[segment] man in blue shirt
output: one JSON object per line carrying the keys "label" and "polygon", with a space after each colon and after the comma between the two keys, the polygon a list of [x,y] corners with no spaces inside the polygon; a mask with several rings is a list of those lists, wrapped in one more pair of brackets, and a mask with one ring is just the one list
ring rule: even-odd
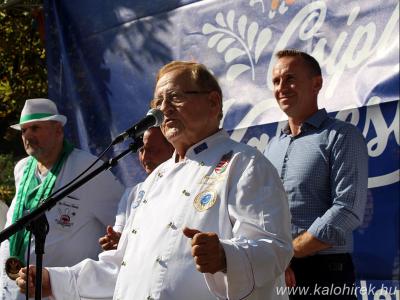
{"label": "man in blue shirt", "polygon": [[[280,107],[288,117],[288,123],[279,136],[272,139],[265,152],[265,156],[271,161],[278,170],[288,196],[290,209],[292,216],[292,230],[294,257],[285,275],[287,286],[302,286],[309,287],[307,299],[312,292],[316,296],[322,296],[324,286],[332,289],[324,299],[355,299],[354,292],[354,268],[350,254],[353,247],[352,231],[362,223],[366,200],[368,176],[368,155],[366,145],[362,135],[355,126],[329,117],[324,109],[318,109],[317,99],[323,81],[319,64],[311,55],[295,50],[282,50],[276,54],[277,62],[273,69],[273,84],[275,97]],[[292,296],[291,299],[296,299],[300,296]]]}

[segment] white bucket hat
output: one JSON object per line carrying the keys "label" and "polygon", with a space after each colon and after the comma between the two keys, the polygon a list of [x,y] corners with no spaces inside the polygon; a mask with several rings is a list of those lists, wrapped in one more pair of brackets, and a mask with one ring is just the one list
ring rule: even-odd
{"label": "white bucket hat", "polygon": [[60,122],[64,126],[67,121],[66,116],[59,114],[57,107],[54,102],[48,99],[40,98],[35,99],[30,99],[26,100],[25,104],[21,113],[20,120],[18,124],[11,125],[10,127],[17,130],[21,130],[20,125],[35,121],[51,121],[51,120]]}

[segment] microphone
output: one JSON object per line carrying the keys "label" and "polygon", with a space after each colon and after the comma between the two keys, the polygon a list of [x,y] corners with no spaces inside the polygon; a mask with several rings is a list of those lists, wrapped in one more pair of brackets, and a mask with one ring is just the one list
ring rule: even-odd
{"label": "microphone", "polygon": [[132,126],[124,132],[117,136],[112,143],[112,145],[118,144],[119,143],[130,137],[134,139],[142,135],[145,131],[151,127],[153,127],[160,126],[163,121],[164,117],[164,116],[161,110],[157,109],[151,109],[147,112],[146,117],[145,117],[137,123]]}

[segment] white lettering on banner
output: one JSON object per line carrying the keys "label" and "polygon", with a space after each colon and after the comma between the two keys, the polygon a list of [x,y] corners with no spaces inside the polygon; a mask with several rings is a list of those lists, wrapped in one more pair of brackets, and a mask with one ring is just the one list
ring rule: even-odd
{"label": "white lettering on banner", "polygon": [[[379,56],[383,56],[385,52],[397,45],[391,40],[394,35],[394,31],[398,29],[399,14],[398,13],[399,5],[397,5],[384,30],[379,39],[374,45],[373,43],[376,36],[376,27],[375,23],[371,22],[364,26],[360,25],[355,31],[350,41],[347,45],[342,56],[336,64],[337,53],[333,51],[326,61],[326,66],[327,74],[331,76],[326,91],[325,97],[330,98],[332,97],[336,88],[345,69],[350,69],[358,67],[376,52]],[[341,50],[342,41],[339,38],[334,44],[333,49],[338,51]],[[318,57],[316,52],[315,56],[320,59],[322,67],[324,64],[323,59]],[[339,36],[347,37],[347,33],[342,32]],[[325,52],[320,50],[317,48],[320,47],[319,42],[316,47],[319,53]],[[355,8],[354,10],[358,15],[359,8]],[[322,42],[323,48],[326,44],[326,41]],[[352,16],[351,13],[349,19]],[[339,44],[339,47],[335,47]]]}
{"label": "white lettering on banner", "polygon": [[[383,56],[389,50],[399,45],[392,41],[398,28],[399,14],[398,15],[399,3],[394,10],[376,44],[373,43],[376,35],[376,27],[375,23],[371,22],[365,25],[361,25],[356,28],[348,44],[343,48],[349,36],[347,32],[340,32],[335,42],[328,47],[332,49],[330,54],[325,57],[325,48],[328,43],[327,38],[322,37],[316,43],[314,50],[310,49],[310,53],[317,58],[321,65],[321,67],[326,66],[326,71],[328,75],[332,75],[329,79],[324,98],[328,99],[332,97],[342,75],[345,69],[350,69],[358,67],[376,52],[379,56]],[[317,34],[324,23],[326,15],[327,9],[325,2],[321,1],[316,1],[302,8],[289,24],[276,45],[275,52],[288,47],[290,41],[295,33],[299,28],[298,38],[303,41],[314,39],[319,35]],[[277,59],[273,57],[270,62],[267,72],[267,76],[266,80],[268,88],[272,91],[272,69]],[[354,7],[351,12],[348,19],[347,25],[351,27],[359,12],[361,7]],[[344,53],[339,57],[339,53]],[[313,25],[309,28],[312,21]]]}
{"label": "white lettering on banner", "polygon": [[[289,47],[292,42],[296,40],[302,41],[309,45],[307,51],[317,58],[327,74],[326,87],[322,91],[321,97],[325,100],[333,96],[345,71],[365,66],[396,52],[399,46],[398,34],[399,14],[399,4],[393,3],[394,9],[392,14],[387,17],[379,28],[384,28],[378,32],[376,23],[364,17],[356,24],[361,11],[361,6],[356,2],[348,3],[349,11],[345,28],[333,35],[333,39],[321,35],[327,18],[328,9],[325,1],[318,0],[305,5],[293,16],[274,47],[274,52]],[[272,69],[276,62],[276,58],[272,57],[266,69],[266,74],[254,72],[257,65],[271,42],[275,41],[272,30],[268,27],[263,28],[247,14],[238,15],[231,9],[225,14],[219,11],[215,17],[216,24],[204,23],[202,33],[209,36],[208,43],[208,48],[215,48],[218,53],[224,54],[224,60],[227,65],[226,79],[232,82],[245,72],[249,72],[252,82],[258,74],[266,75],[266,85],[272,92]],[[348,120],[356,126],[360,123],[359,109],[343,110],[361,105],[366,105],[366,116],[363,128],[363,135],[368,138],[367,144],[369,156],[373,158],[378,157],[386,150],[390,135],[394,134],[395,140],[399,146],[399,106],[397,106],[396,114],[392,122],[388,126],[379,106],[374,104],[383,102],[381,98],[375,96],[368,100],[353,98],[346,107],[341,107],[335,118]],[[283,120],[284,115],[278,115],[276,101],[270,97],[266,90],[266,99],[258,101],[244,116],[236,126],[231,135],[233,139],[239,141],[243,140],[248,128],[255,125],[260,116],[267,118],[272,117],[273,121]],[[369,178],[369,187],[372,188],[392,184],[399,181],[400,170],[389,170],[384,174]],[[247,143],[263,151],[270,138],[266,133],[250,139]],[[224,100],[224,116],[228,115],[230,109],[235,109],[235,99]],[[282,8],[278,10],[282,16],[293,7],[284,6],[286,1],[280,1]],[[393,59],[393,77],[395,74],[397,61]],[[260,1],[250,1],[250,5],[261,4]],[[241,57],[239,64],[234,62]],[[370,137],[374,132],[376,136]],[[295,2],[289,1],[290,5]]]}
{"label": "white lettering on banner", "polygon": [[[281,38],[278,42],[275,47],[275,52],[286,48],[298,28],[300,28],[299,37],[300,40],[307,40],[313,38],[315,33],[320,29],[324,22],[327,10],[326,5],[323,1],[316,1],[306,6],[297,13],[293,18],[283,33]],[[267,86],[271,91],[273,90],[272,83],[272,69],[276,62],[276,58],[272,57],[267,71],[266,82]],[[316,18],[314,17],[318,17],[314,24],[307,33],[305,31],[311,21],[312,21]]]}
{"label": "white lettering on banner", "polygon": [[[267,99],[262,101],[261,101],[254,105],[251,109],[236,127],[237,129],[250,127],[249,126],[254,122],[255,119],[269,109],[277,106],[276,103],[275,99]],[[237,140],[241,140],[243,137],[246,131],[243,131],[243,134],[239,133],[232,133],[233,135],[233,139]],[[224,100],[224,107],[226,102]]]}
{"label": "white lettering on banner", "polygon": [[[399,135],[398,128],[399,130],[399,108],[400,102],[398,102],[395,116],[389,127],[385,120],[379,105],[367,107],[366,112],[366,118],[363,131],[363,135],[366,137],[372,126],[375,131],[377,135],[368,141],[367,144],[368,152],[370,157],[377,157],[381,155],[386,148],[389,137],[393,132],[397,144],[400,144]],[[356,126],[359,122],[359,109],[352,109],[350,110],[341,111],[337,113],[336,118],[342,120],[347,120],[351,114],[349,122]]]}
{"label": "white lettering on banner", "polygon": [[[393,134],[397,145],[400,145],[399,129],[400,113],[400,102],[398,102],[395,115],[390,125],[387,124],[379,105],[367,106],[366,109],[366,117],[362,132],[365,138],[370,131],[375,132],[375,136],[367,140],[368,153],[370,157],[377,157],[382,155],[387,146],[390,135]],[[373,188],[392,184],[398,182],[400,177],[400,170],[398,169],[382,175],[369,178],[368,185],[369,188]],[[341,120],[346,120],[350,123],[356,126],[359,125],[360,119],[359,109],[358,108],[338,112],[335,117]],[[249,139],[248,144],[263,152],[270,139],[270,135],[263,133],[259,138],[255,137]],[[237,141],[241,141],[245,135],[248,128],[238,127],[231,133],[231,138]],[[262,112],[264,110],[259,108],[257,104],[245,117],[242,121],[250,122],[249,118],[254,118],[258,116],[257,110]],[[277,125],[276,135],[280,134],[281,130],[285,123],[281,122]],[[376,96],[374,98],[375,103],[379,101]],[[269,99],[264,105],[271,102]],[[229,102],[231,106],[232,101]]]}
{"label": "white lettering on banner", "polygon": [[[373,56],[377,59],[382,58],[391,51],[398,49],[399,45],[398,39],[399,3],[395,7],[382,32],[378,32],[375,22],[359,25],[354,30],[352,35],[345,31],[339,32],[334,40],[329,40],[321,35],[321,28],[325,23],[327,12],[327,4],[323,1],[315,1],[304,6],[292,19],[276,44],[273,52],[289,47],[292,40],[311,41],[308,51],[319,60],[321,67],[326,67],[327,78],[324,99],[329,99],[333,96],[345,70],[353,69],[360,66]],[[208,48],[215,48],[218,53],[224,53],[225,64],[229,65],[226,74],[227,81],[233,81],[244,72],[250,71],[253,82],[256,75],[255,68],[269,43],[274,40],[273,31],[267,27],[262,29],[256,21],[252,21],[244,14],[237,18],[234,10],[229,10],[225,17],[222,12],[218,12],[215,17],[216,25],[205,23],[202,29],[202,33],[210,36],[208,42]],[[273,91],[271,76],[273,67],[276,61],[276,57],[271,57],[266,73],[266,86]],[[360,11],[360,6],[353,6],[351,10],[346,24],[349,28],[353,25]],[[233,62],[242,56],[240,64]],[[247,57],[248,63],[246,63],[243,57]],[[378,34],[380,39],[375,40]],[[365,99],[359,99],[360,103]]]}
{"label": "white lettering on banner", "polygon": [[[393,132],[397,145],[400,145],[399,132],[399,109],[400,101],[398,103],[395,116],[391,124],[388,126],[385,120],[379,105],[369,106],[366,109],[366,118],[363,130],[364,137],[367,136],[371,129],[376,133],[376,136],[368,140],[367,143],[368,153],[370,157],[378,157],[383,153],[387,146],[389,137]],[[398,182],[400,177],[400,169],[395,170],[395,171],[379,176],[369,178],[368,187],[371,188],[388,185]],[[336,118],[342,120],[348,120],[350,115],[349,122],[356,126],[359,122],[359,110],[357,109],[348,110],[337,112]]]}

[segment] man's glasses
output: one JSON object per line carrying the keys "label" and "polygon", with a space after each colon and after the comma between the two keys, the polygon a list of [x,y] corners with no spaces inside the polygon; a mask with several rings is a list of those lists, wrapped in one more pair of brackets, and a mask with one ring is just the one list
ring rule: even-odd
{"label": "man's glasses", "polygon": [[176,91],[170,90],[172,91],[167,91],[163,97],[161,96],[152,100],[151,102],[151,106],[158,109],[160,108],[163,102],[164,101],[168,101],[166,102],[173,106],[178,106],[187,100],[187,98],[193,95],[207,94],[211,92],[209,91]]}

